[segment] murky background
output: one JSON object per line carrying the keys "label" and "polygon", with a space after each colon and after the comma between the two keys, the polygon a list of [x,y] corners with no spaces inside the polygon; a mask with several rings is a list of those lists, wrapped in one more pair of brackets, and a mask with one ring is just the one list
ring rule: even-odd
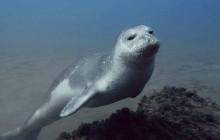
{"label": "murky background", "polygon": [[[115,40],[122,29],[132,26],[143,24],[147,25],[154,29],[155,34],[162,43],[161,47],[157,56],[155,69],[152,77],[146,86],[144,90],[150,94],[153,89],[159,90],[165,85],[170,85],[189,88],[193,90],[197,90],[200,95],[204,97],[210,97],[220,104],[220,14],[220,3],[218,0],[204,1],[177,1],[173,0],[167,1],[140,0],[136,1],[126,0],[116,1],[118,0],[106,1],[101,0],[85,1],[70,0],[68,1],[54,0],[42,1],[15,0],[13,1],[1,0],[0,3],[0,133],[13,129],[22,124],[41,102],[46,95],[45,94],[50,85],[57,75],[68,66],[79,59],[97,52],[110,52],[114,46]],[[129,107],[136,110],[136,105],[139,99],[144,94],[142,94],[134,99],[127,99],[111,105],[92,109],[83,109],[71,116],[56,122],[51,125],[44,128],[39,136],[39,140],[53,140],[62,131],[71,130],[77,127],[80,123],[103,119],[117,109],[124,107]]]}

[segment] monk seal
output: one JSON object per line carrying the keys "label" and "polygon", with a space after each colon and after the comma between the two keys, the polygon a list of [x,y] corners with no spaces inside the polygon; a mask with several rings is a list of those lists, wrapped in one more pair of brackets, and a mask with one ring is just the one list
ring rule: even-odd
{"label": "monk seal", "polygon": [[118,37],[113,51],[109,54],[96,54],[90,57],[85,58],[77,63],[66,68],[54,82],[48,91],[48,96],[43,103],[29,118],[24,124],[24,125],[12,131],[7,133],[0,137],[0,140],[36,140],[42,127],[43,127],[63,117],[65,117],[75,112],[83,107],[96,107],[110,104],[129,97],[135,98],[140,93],[151,76],[154,68],[155,58],[159,48],[159,42],[157,38],[153,36],[153,30],[145,25],[140,25],[123,30]]}

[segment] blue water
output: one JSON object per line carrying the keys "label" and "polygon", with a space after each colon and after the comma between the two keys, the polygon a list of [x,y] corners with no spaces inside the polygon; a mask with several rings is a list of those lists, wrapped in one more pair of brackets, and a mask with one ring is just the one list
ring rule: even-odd
{"label": "blue water", "polygon": [[[1,0],[0,3],[0,119],[0,133],[14,128],[23,123],[31,112],[39,105],[41,100],[45,97],[45,93],[53,80],[64,68],[76,60],[92,53],[110,51],[113,47],[118,34],[125,28],[141,24],[147,25],[154,29],[155,34],[161,42],[161,47],[158,54],[154,73],[146,88],[146,92],[152,89],[159,89],[166,85],[170,85],[181,86],[198,91],[201,96],[209,97],[220,103],[220,67],[220,7],[220,0],[181,1],[171,0],[167,1],[161,0],[140,0],[136,1],[128,0],[113,0],[109,1],[105,0],[82,1],[76,0],[40,0],[36,1],[26,0]],[[56,124],[49,129],[45,129],[44,134],[38,139],[43,140],[45,136],[49,137],[55,133],[61,131],[66,128],[67,123],[63,121],[58,125],[63,124],[62,128],[58,129]],[[94,115],[94,120],[98,117]]]}

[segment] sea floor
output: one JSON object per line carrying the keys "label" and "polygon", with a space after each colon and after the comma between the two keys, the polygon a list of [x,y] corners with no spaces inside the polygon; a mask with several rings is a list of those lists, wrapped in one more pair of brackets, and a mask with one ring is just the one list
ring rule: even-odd
{"label": "sea floor", "polygon": [[[66,67],[79,59],[96,52],[104,50],[98,49],[87,49],[65,48],[59,47],[55,48],[51,47],[39,48],[35,48],[21,47],[16,49],[12,48],[0,48],[0,119],[0,133],[6,132],[22,124],[35,109],[39,106],[46,94],[46,92],[52,82],[61,71]],[[197,53],[180,54],[180,51],[168,51],[164,49],[161,49],[157,56],[155,68],[154,72],[150,80],[147,84],[143,92],[149,94],[151,94],[153,90],[160,90],[166,85],[189,88],[191,90],[195,90],[203,97],[209,97],[218,103],[220,103],[220,63],[211,59],[205,59],[206,56],[202,56],[196,55]],[[138,97],[130,99],[126,99],[110,105],[91,109],[85,108],[70,116],[57,121],[50,125],[43,128],[38,139],[39,140],[54,140],[61,131],[71,131],[79,126],[83,122],[91,122],[95,120],[101,120],[109,116],[114,111],[123,107],[128,107],[132,110],[136,110],[139,99],[145,94],[141,93]]]}

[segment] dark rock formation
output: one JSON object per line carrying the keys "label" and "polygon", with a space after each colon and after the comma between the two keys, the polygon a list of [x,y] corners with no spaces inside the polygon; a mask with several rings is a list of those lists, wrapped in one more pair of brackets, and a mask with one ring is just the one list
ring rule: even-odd
{"label": "dark rock formation", "polygon": [[207,98],[202,98],[197,95],[195,91],[189,91],[183,88],[178,88],[165,86],[164,89],[159,92],[155,92],[149,97],[145,96],[141,99],[136,112],[131,111],[127,108],[124,108],[113,113],[109,118],[100,122],[94,122],[90,124],[83,124],[76,130],[71,133],[64,132],[60,134],[58,140],[220,140],[220,106],[215,103]]}

